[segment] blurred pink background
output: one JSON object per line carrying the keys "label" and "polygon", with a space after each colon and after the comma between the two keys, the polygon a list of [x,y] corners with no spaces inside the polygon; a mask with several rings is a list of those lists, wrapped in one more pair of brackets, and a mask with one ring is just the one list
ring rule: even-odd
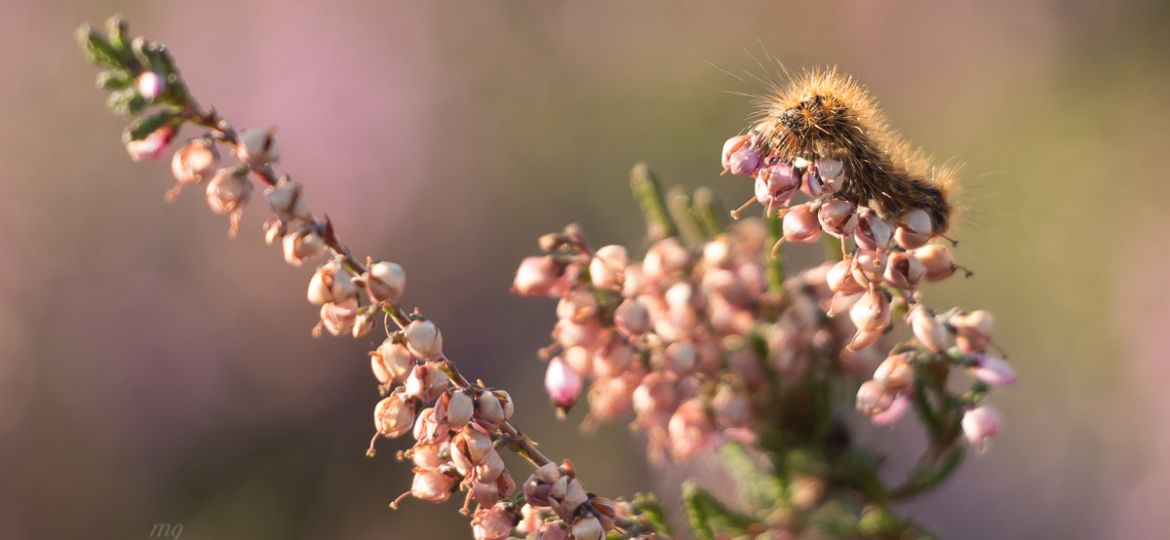
{"label": "blurred pink background", "polygon": [[[730,202],[748,195],[748,183],[718,176],[717,149],[751,111],[746,99],[722,92],[751,90],[717,69],[755,71],[761,44],[793,69],[834,62],[870,85],[896,126],[941,157],[963,161],[966,213],[958,228],[958,256],[978,277],[925,290],[931,304],[990,308],[1022,382],[993,398],[1006,423],[991,452],[971,459],[944,489],[903,509],[948,538],[1170,538],[1170,392],[1170,287],[1167,283],[1170,186],[1158,160],[1168,144],[1170,10],[1164,2],[827,2],[779,7],[771,3],[330,2],[20,2],[3,0],[0,102],[0,183],[0,462],[0,538],[147,538],[155,523],[183,523],[183,538],[460,538],[468,534],[456,506],[412,502],[396,513],[385,505],[409,486],[409,468],[390,459],[364,459],[376,394],[364,352],[378,340],[311,339],[316,312],[302,298],[309,269],[290,270],[260,238],[261,209],[249,211],[241,238],[229,242],[226,221],[207,212],[199,192],[164,205],[170,170],[164,161],[133,165],[118,142],[124,119],[111,115],[71,37],[76,26],[122,12],[134,31],[168,43],[196,95],[240,126],[279,127],[283,169],[307,185],[315,208],[328,212],[354,251],[400,260],[410,275],[407,298],[443,325],[448,351],[470,375],[511,390],[520,403],[516,419],[551,455],[572,457],[593,491],[616,495],[657,489],[662,480],[645,465],[640,444],[617,425],[584,439],[573,420],[557,423],[542,393],[535,350],[546,343],[553,305],[507,294],[515,263],[535,249],[535,236],[576,220],[598,243],[625,242],[641,248],[642,224],[627,190],[626,173],[634,161],[648,160],[668,183],[709,184]],[[908,465],[922,439],[906,426],[871,436],[894,453],[893,467]]]}

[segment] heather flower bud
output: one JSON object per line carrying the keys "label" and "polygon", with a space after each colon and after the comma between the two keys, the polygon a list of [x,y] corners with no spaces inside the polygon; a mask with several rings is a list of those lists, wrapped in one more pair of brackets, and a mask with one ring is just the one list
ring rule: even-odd
{"label": "heather flower bud", "polygon": [[572,538],[575,540],[601,540],[605,534],[600,521],[595,517],[586,515],[578,517],[572,524]]}
{"label": "heather flower bud", "polygon": [[554,406],[561,410],[568,410],[578,401],[581,391],[582,383],[581,376],[567,365],[560,357],[555,357],[549,363],[545,378],[545,387]]}
{"label": "heather flower bud", "polygon": [[913,290],[926,275],[926,269],[917,259],[902,252],[895,252],[889,256],[883,277],[884,281],[891,286],[903,290]]}
{"label": "heather flower bud", "polygon": [[451,429],[459,430],[466,426],[472,417],[475,411],[475,406],[473,398],[466,391],[457,391],[450,395],[447,405],[447,423]]}
{"label": "heather flower bud", "polygon": [[411,431],[415,418],[415,402],[400,392],[396,392],[381,400],[376,406],[374,413],[374,421],[377,432],[386,438],[395,438]]}
{"label": "heather flower bud", "polygon": [[169,125],[164,125],[140,140],[128,141],[125,146],[128,154],[133,161],[138,162],[147,159],[156,159],[162,156],[165,152],[170,141],[175,133],[174,128]]}
{"label": "heather flower bud", "polygon": [[874,371],[873,380],[882,385],[887,391],[895,394],[908,389],[913,382],[914,372],[908,353],[902,353],[887,357]]}
{"label": "heather flower bud", "polygon": [[883,279],[889,260],[888,255],[883,251],[860,251],[853,260],[854,263],[852,269],[854,281],[867,284],[880,283]]}
{"label": "heather flower bud", "polygon": [[664,355],[664,366],[666,370],[679,375],[684,375],[693,370],[697,363],[698,359],[697,351],[692,344],[685,342],[676,342],[668,346]]}
{"label": "heather flower bud", "polygon": [[817,172],[823,180],[827,181],[832,180],[843,180],[844,165],[841,161],[830,159],[817,159],[814,163]]}
{"label": "heather flower bud", "polygon": [[817,215],[812,209],[812,204],[806,203],[789,208],[783,219],[783,240],[788,242],[801,243],[808,243],[816,241],[820,236],[821,230]]}
{"label": "heather flower bud", "polygon": [[152,102],[166,90],[166,84],[165,79],[157,73],[150,71],[145,71],[140,74],[136,80],[135,87],[139,94],[148,102]]}
{"label": "heather flower bud", "polygon": [[441,333],[435,324],[429,320],[413,320],[404,331],[407,345],[411,352],[425,360],[436,360],[442,356],[442,347],[443,343]]}
{"label": "heather flower bud", "polygon": [[922,346],[935,353],[941,352],[945,349],[946,327],[936,319],[924,305],[918,304],[911,309],[907,316],[908,321],[914,336]]}
{"label": "heather flower bud", "polygon": [[349,274],[340,263],[334,260],[318,267],[316,271],[311,278],[307,292],[307,300],[314,305],[321,305],[331,302],[342,302],[356,296],[357,290]]}
{"label": "heather flower bud", "polygon": [[415,474],[412,484],[410,495],[420,500],[435,503],[440,503],[447,500],[455,486],[456,479],[444,473],[439,469],[420,469],[415,469]]}
{"label": "heather flower bud", "polygon": [[249,200],[253,187],[252,183],[248,180],[245,170],[238,168],[225,169],[218,170],[206,188],[206,199],[211,210],[218,214],[231,214],[231,233],[233,237],[236,233],[243,209]]}
{"label": "heather flower bud", "polygon": [[854,239],[859,249],[868,251],[881,250],[888,245],[892,235],[892,230],[889,224],[868,208],[863,208],[858,211],[859,221],[854,233]]}
{"label": "heather flower bud", "polygon": [[561,269],[552,257],[546,256],[529,256],[522,261],[516,273],[512,287],[512,291],[518,294],[528,296],[538,296],[555,295],[555,291],[560,283]]}
{"label": "heather flower bud", "polygon": [[283,251],[286,262],[293,266],[299,266],[307,259],[319,256],[325,252],[326,245],[324,240],[317,231],[315,227],[306,226],[285,235],[282,241]]}
{"label": "heather flower bud", "polygon": [[671,237],[660,241],[651,246],[644,258],[641,270],[644,276],[652,280],[659,278],[668,277],[684,270],[689,262],[689,254],[686,248],[675,238]]}
{"label": "heather flower bud", "polygon": [[404,292],[406,278],[404,269],[396,263],[385,261],[380,261],[370,265],[364,279],[371,300],[376,303],[397,300]]}
{"label": "heather flower bud", "polygon": [[213,142],[207,139],[200,138],[192,140],[174,153],[171,164],[172,172],[177,184],[167,195],[167,200],[173,200],[184,185],[200,183],[214,172],[219,158],[218,153]]}
{"label": "heather flower bud", "polygon": [[559,301],[556,311],[558,319],[571,321],[578,324],[583,324],[593,319],[597,314],[599,305],[596,297],[591,289],[580,287],[573,290]]}
{"label": "heather flower bud", "polygon": [[283,177],[274,185],[266,189],[266,196],[273,211],[284,220],[300,219],[307,221],[312,220],[312,215],[308,205],[307,197],[303,194],[303,187],[300,183],[289,180],[287,177]]}
{"label": "heather flower bud", "polygon": [[977,447],[981,450],[985,449],[986,440],[996,435],[1000,426],[1000,418],[996,410],[986,405],[980,405],[965,412],[961,422],[964,435],[970,444]]}
{"label": "heather flower bud", "polygon": [[633,397],[634,410],[640,415],[674,410],[678,397],[672,378],[664,373],[656,371],[648,374],[635,390]]}
{"label": "heather flower bud", "polygon": [[863,383],[859,388],[856,399],[856,406],[859,412],[867,416],[871,416],[888,410],[891,406],[894,400],[894,394],[889,391],[880,383],[874,380],[870,380]]}
{"label": "heather flower bud", "polygon": [[889,301],[885,295],[877,289],[873,289],[866,292],[850,309],[850,318],[858,330],[882,330],[888,325],[890,317]]}
{"label": "heather flower bud", "polygon": [[394,342],[393,338],[387,338],[376,350],[370,353],[372,370],[377,380],[383,384],[390,384],[404,381],[411,371],[415,363],[414,358],[404,344]]}
{"label": "heather flower bud", "polygon": [[449,387],[449,381],[445,373],[434,362],[427,362],[415,365],[405,381],[405,394],[425,402],[433,401]]}
{"label": "heather flower bud", "polygon": [[984,310],[977,310],[972,312],[960,314],[951,317],[949,322],[957,331],[956,343],[965,354],[977,354],[985,351],[992,341],[993,319],[991,314]]}
{"label": "heather flower bud", "polygon": [[949,251],[945,246],[938,244],[928,244],[911,251],[912,256],[924,265],[926,272],[926,280],[932,282],[944,279],[952,275],[958,268],[953,259]]}
{"label": "heather flower bud", "polygon": [[594,287],[616,290],[621,289],[625,269],[629,262],[626,247],[618,245],[608,245],[600,248],[595,252],[589,266],[590,277]]}
{"label": "heather flower bud", "polygon": [[495,394],[486,391],[481,393],[477,399],[476,418],[485,428],[492,429],[496,427],[507,419],[505,415],[503,406],[499,399]]}
{"label": "heather flower bud", "polygon": [[261,166],[279,161],[279,152],[271,129],[255,129],[241,130],[238,137],[237,154],[240,160],[252,166]]}
{"label": "heather flower bud", "polygon": [[773,209],[787,206],[800,186],[800,178],[789,164],[778,162],[769,166],[760,169],[756,174],[755,189],[756,200],[767,209]]}
{"label": "heather flower bud", "polygon": [[282,240],[286,233],[286,223],[278,217],[273,215],[268,217],[262,226],[266,245],[270,246],[275,245]]}
{"label": "heather flower bud", "polygon": [[894,238],[897,244],[904,249],[913,249],[923,246],[932,238],[933,228],[930,216],[924,209],[914,209],[904,213],[897,218]]}
{"label": "heather flower bud", "polygon": [[509,537],[517,518],[505,504],[498,504],[489,508],[485,505],[480,507],[474,514],[472,520],[473,536],[474,540],[505,540]]}
{"label": "heather flower bud", "polygon": [[721,155],[721,161],[724,169],[734,175],[747,176],[754,174],[762,159],[762,155],[755,147],[749,135],[740,135],[729,139],[724,143]]}
{"label": "heather flower bud", "polygon": [[896,422],[906,414],[911,407],[910,400],[907,394],[903,393],[893,400],[889,407],[884,411],[871,415],[870,420],[872,424],[880,426],[886,426],[891,425]]}
{"label": "heather flower bud", "polygon": [[632,349],[623,342],[618,341],[596,351],[593,356],[591,366],[593,375],[597,377],[611,377],[619,375],[627,370],[633,361],[634,354]]}
{"label": "heather flower bud", "polygon": [[853,203],[841,198],[833,198],[824,202],[819,209],[817,215],[819,224],[826,233],[838,238],[843,238],[853,234],[859,221]]}
{"label": "heather flower bud", "polygon": [[1017,379],[1016,373],[1009,363],[1002,359],[997,357],[984,354],[977,355],[974,365],[970,369],[971,374],[980,381],[993,386],[1013,385]]}
{"label": "heather flower bud", "polygon": [[614,314],[614,322],[617,329],[625,335],[634,337],[639,336],[649,331],[653,327],[648,309],[634,298],[628,298],[619,305]]}
{"label": "heather flower bud", "polygon": [[358,312],[358,305],[356,300],[352,298],[338,303],[331,302],[323,304],[320,311],[320,323],[323,328],[334,336],[338,336],[352,332],[355,324]]}

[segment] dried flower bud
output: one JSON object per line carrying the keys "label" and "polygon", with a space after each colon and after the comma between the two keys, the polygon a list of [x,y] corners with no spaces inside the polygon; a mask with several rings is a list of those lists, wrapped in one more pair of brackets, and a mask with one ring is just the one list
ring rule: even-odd
{"label": "dried flower bud", "polygon": [[261,166],[279,161],[279,152],[271,129],[242,129],[238,136],[237,155],[240,160],[252,166]]}
{"label": "dried flower bud", "polygon": [[480,394],[477,399],[476,414],[476,418],[481,425],[488,429],[494,429],[507,419],[504,413],[504,408],[497,396],[491,392],[485,391]]}
{"label": "dried flower bud", "polygon": [[475,411],[475,404],[473,399],[466,391],[458,390],[451,394],[447,406],[447,423],[451,429],[459,430],[466,426],[472,417]]}
{"label": "dried flower bud", "polygon": [[953,259],[948,249],[944,246],[940,244],[928,244],[911,251],[912,256],[924,265],[926,272],[926,280],[932,282],[941,280],[953,275],[958,268]]}
{"label": "dried flower bud", "polygon": [[956,329],[956,343],[965,354],[974,354],[983,353],[991,343],[993,327],[993,316],[985,310],[977,310],[972,312],[958,314],[951,317],[949,321],[950,325]]}
{"label": "dried flower bud", "polygon": [[755,146],[749,135],[739,135],[729,139],[724,143],[721,154],[721,160],[723,167],[733,175],[750,176],[754,174],[762,159],[761,153]]}
{"label": "dried flower bud", "polygon": [[303,192],[303,187],[300,183],[292,181],[286,177],[281,177],[274,186],[270,186],[266,191],[266,196],[273,211],[284,220],[300,219],[307,221],[311,220],[312,216],[307,199]]}
{"label": "dried flower bud", "polygon": [[892,230],[889,224],[880,218],[877,213],[868,208],[860,208],[858,212],[859,222],[854,234],[854,239],[859,249],[869,251],[882,250],[888,245],[892,235]]}
{"label": "dried flower bud", "polygon": [[532,256],[524,258],[518,269],[513,282],[512,291],[518,294],[528,296],[554,296],[558,294],[557,290],[561,284],[561,268],[553,258],[548,256]]}
{"label": "dried flower bud", "polygon": [[161,127],[140,140],[128,141],[125,146],[128,154],[133,161],[137,162],[149,159],[156,159],[162,156],[166,151],[169,143],[175,133],[175,129],[168,124]]}
{"label": "dried flower bud", "polygon": [[932,352],[939,353],[945,349],[946,327],[936,319],[924,305],[918,303],[908,312],[907,319],[913,334],[920,344]]}
{"label": "dried flower bud", "polygon": [[639,336],[647,332],[652,328],[652,324],[649,312],[646,307],[635,299],[628,298],[619,305],[614,314],[614,322],[617,329],[625,335],[630,336]]}
{"label": "dried flower bud", "polygon": [[813,210],[810,202],[791,207],[784,217],[782,225],[783,231],[783,240],[787,242],[800,243],[808,243],[816,241],[820,236],[821,230],[817,215]]}
{"label": "dried flower bud", "polygon": [[356,297],[357,289],[349,274],[338,261],[332,260],[318,267],[311,278],[307,292],[307,300],[314,305],[321,305],[331,302],[343,302],[349,299]]}
{"label": "dried flower bud", "polygon": [[433,362],[427,362],[415,365],[405,381],[405,394],[425,402],[433,401],[449,387],[449,380],[444,372]]}
{"label": "dried flower bud", "polygon": [[905,352],[887,357],[874,371],[873,380],[879,383],[889,392],[897,394],[909,388],[913,382],[914,374],[913,367],[910,362],[910,356]]}
{"label": "dried flower bud", "polygon": [[581,391],[582,383],[581,376],[567,365],[560,357],[555,357],[549,363],[545,378],[545,387],[554,406],[561,410],[568,410],[578,401]]}
{"label": "dried flower bud", "polygon": [[586,515],[578,517],[573,523],[572,528],[572,538],[575,540],[601,540],[605,533],[599,520],[595,517]]}
{"label": "dried flower bud", "polygon": [[400,392],[396,392],[381,400],[376,406],[374,413],[374,422],[377,432],[386,438],[395,438],[411,431],[415,418],[415,402]]}
{"label": "dried flower bud", "polygon": [[337,336],[350,333],[353,330],[358,312],[358,305],[356,299],[349,299],[338,303],[330,302],[322,305],[320,311],[320,322],[322,327],[332,335]]}
{"label": "dried flower bud", "polygon": [[377,380],[383,384],[390,384],[404,381],[411,371],[415,363],[415,359],[404,344],[394,342],[393,338],[388,338],[375,350],[370,353],[372,370]]}
{"label": "dried flower bud", "polygon": [[826,233],[838,238],[843,238],[853,234],[859,221],[853,203],[841,198],[831,198],[823,203],[818,211],[817,216],[820,225]]}
{"label": "dried flower bud", "polygon": [[403,268],[396,263],[385,261],[379,261],[370,265],[364,279],[371,300],[376,303],[388,301],[395,301],[404,293],[406,276]]}
{"label": "dried flower bud", "polygon": [[136,78],[135,87],[139,95],[143,97],[147,102],[152,102],[166,90],[166,83],[163,77],[153,71],[144,71]]}
{"label": "dried flower bud", "polygon": [[472,519],[473,539],[478,540],[505,540],[509,537],[513,527],[517,520],[517,516],[509,510],[508,506],[504,504],[497,504],[489,507],[485,505],[480,507],[474,514]]}
{"label": "dried flower bud", "polygon": [[441,333],[435,324],[429,320],[413,320],[404,331],[407,345],[414,354],[425,360],[437,360],[443,355],[442,348],[443,343]]}
{"label": "dried flower bud", "polygon": [[768,209],[774,209],[787,206],[800,186],[800,177],[788,163],[778,162],[769,166],[762,168],[756,173],[755,190],[756,201]]}
{"label": "dried flower bud", "polygon": [[932,238],[933,228],[930,216],[924,209],[913,209],[904,213],[897,218],[894,238],[897,244],[904,249],[913,249],[923,246]]}
{"label": "dried flower bud", "polygon": [[189,184],[195,184],[203,181],[214,172],[219,159],[218,152],[213,142],[204,138],[199,138],[192,140],[175,152],[172,158],[172,172],[177,184],[167,195],[168,200],[173,200],[183,186]]}
{"label": "dried flower bud", "polygon": [[1017,380],[1016,373],[1009,363],[1002,359],[994,356],[981,354],[976,357],[975,363],[970,369],[971,374],[980,381],[993,386],[1002,386],[1014,384]]}
{"label": "dried flower bud", "polygon": [[970,444],[982,450],[986,447],[986,440],[996,435],[1000,426],[1000,418],[995,409],[986,405],[980,405],[965,412],[961,424],[965,436]]}
{"label": "dried flower bud", "polygon": [[593,287],[616,290],[621,290],[625,269],[629,263],[628,254],[626,248],[620,245],[608,245],[597,249],[592,260],[590,261],[589,272]]}
{"label": "dried flower bud", "polygon": [[902,252],[895,252],[889,256],[883,276],[883,280],[892,287],[904,290],[913,290],[926,275],[926,269],[917,259]]}
{"label": "dried flower bud", "polygon": [[879,382],[874,380],[870,380],[863,383],[859,388],[856,400],[856,406],[859,412],[868,416],[872,416],[885,411],[890,408],[894,400],[894,394],[889,391]]}
{"label": "dried flower bud", "polygon": [[325,242],[316,229],[316,227],[306,226],[286,234],[282,242],[285,261],[294,266],[300,266],[305,260],[319,256],[325,252],[326,248]]}
{"label": "dried flower bud", "polygon": [[440,503],[447,500],[455,486],[456,479],[444,473],[439,469],[420,469],[415,469],[415,474],[412,484],[410,495],[420,500],[435,503]]}
{"label": "dried flower bud", "polygon": [[890,317],[889,301],[883,293],[875,288],[866,292],[852,307],[850,311],[850,317],[856,328],[860,330],[882,330],[888,325]]}

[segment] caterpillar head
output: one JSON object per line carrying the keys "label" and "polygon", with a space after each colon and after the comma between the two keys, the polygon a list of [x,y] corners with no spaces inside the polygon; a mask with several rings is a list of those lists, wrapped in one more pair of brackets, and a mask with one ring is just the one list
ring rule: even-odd
{"label": "caterpillar head", "polygon": [[847,109],[834,97],[815,94],[778,113],[777,121],[798,137],[806,140],[819,138],[823,134],[836,132],[833,130],[842,123]]}

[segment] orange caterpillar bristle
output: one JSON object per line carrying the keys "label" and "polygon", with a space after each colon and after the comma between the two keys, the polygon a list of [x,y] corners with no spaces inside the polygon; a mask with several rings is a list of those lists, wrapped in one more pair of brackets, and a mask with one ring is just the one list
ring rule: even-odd
{"label": "orange caterpillar bristle", "polygon": [[922,209],[930,215],[935,234],[944,234],[951,223],[953,210],[950,195],[954,172],[951,167],[933,165],[923,151],[907,143],[896,130],[889,127],[875,101],[864,87],[851,77],[830,67],[806,72],[794,78],[777,94],[764,99],[751,132],[765,155],[777,156],[784,161],[825,159],[838,160],[843,164],[846,181],[839,193],[858,206],[869,206],[893,218],[911,209]]}

